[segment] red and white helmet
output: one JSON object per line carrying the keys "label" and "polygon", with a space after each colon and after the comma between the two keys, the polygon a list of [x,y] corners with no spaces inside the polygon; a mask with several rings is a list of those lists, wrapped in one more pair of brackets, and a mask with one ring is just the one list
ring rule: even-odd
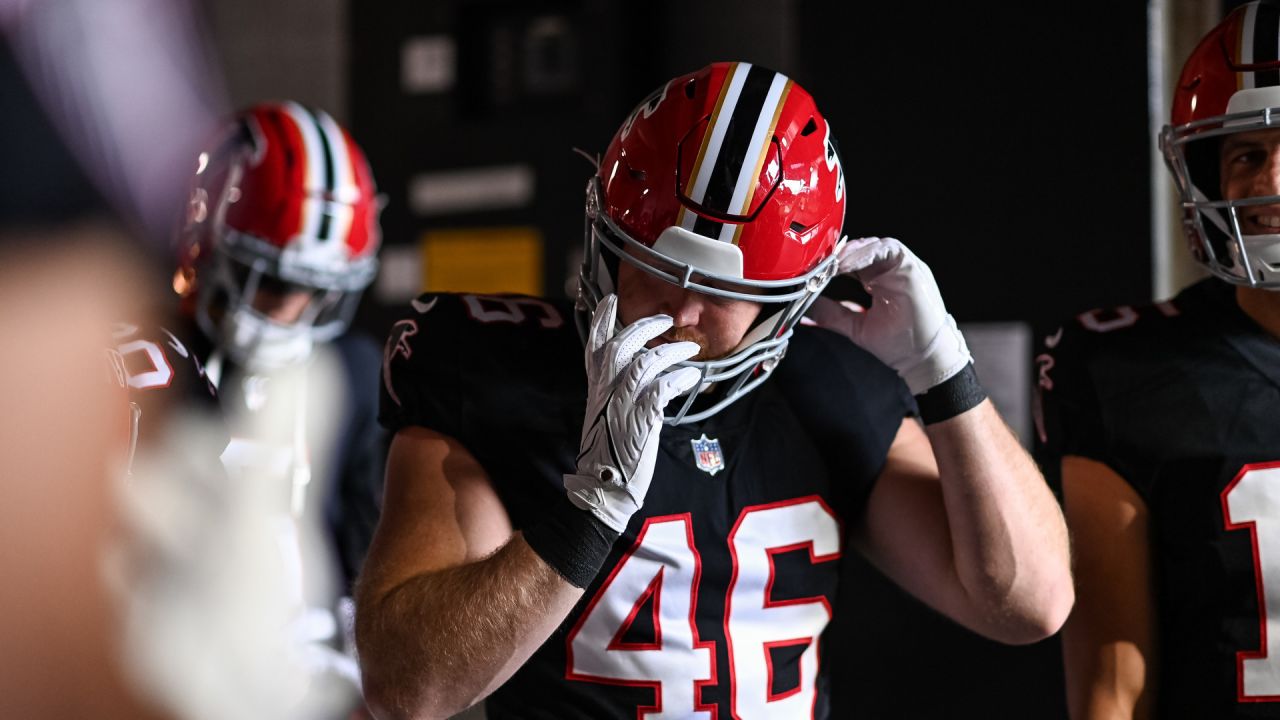
{"label": "red and white helmet", "polygon": [[[702,370],[701,384],[667,422],[674,424],[705,419],[764,381],[783,355],[795,324],[835,274],[835,250],[841,239],[845,200],[843,174],[827,124],[808,92],[783,74],[746,63],[717,63],[673,79],[645,99],[627,118],[611,142],[587,191],[584,261],[579,280],[579,319],[587,317],[604,295],[613,291],[619,260],[683,287],[717,296],[765,303],[761,318],[739,346],[725,358],[684,363]],[[726,383],[722,398],[708,410],[689,412],[697,392],[714,383]]]}
{"label": "red and white helmet", "polygon": [[1194,258],[1216,276],[1239,285],[1280,289],[1280,234],[1244,235],[1237,215],[1248,206],[1280,204],[1280,195],[1227,201],[1220,191],[1219,149],[1224,135],[1280,126],[1280,5],[1264,0],[1239,7],[1202,39],[1185,64],[1174,95],[1170,124],[1163,129],[1160,145],[1181,197],[1184,230]]}
{"label": "red and white helmet", "polygon": [[[347,329],[362,293],[376,275],[380,242],[379,200],[366,156],[344,128],[323,112],[288,102],[258,105],[243,111],[224,127],[212,147],[199,156],[181,249],[179,291],[195,291],[195,316],[203,331],[233,358],[248,367],[268,369],[305,359],[314,343],[332,339]],[[254,307],[260,292],[306,290],[312,294],[296,321],[280,323]]]}

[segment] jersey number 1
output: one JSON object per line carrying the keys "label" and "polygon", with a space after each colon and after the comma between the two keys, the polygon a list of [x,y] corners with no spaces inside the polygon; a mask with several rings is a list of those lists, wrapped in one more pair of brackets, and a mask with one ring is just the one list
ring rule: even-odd
{"label": "jersey number 1", "polygon": [[[1248,529],[1250,533],[1258,599],[1261,649],[1237,652],[1237,674],[1238,700],[1242,702],[1280,702],[1280,462],[1245,465],[1221,494],[1226,530]],[[1273,618],[1279,625],[1275,628],[1268,627]]]}
{"label": "jersey number 1", "polygon": [[[654,689],[656,704],[639,709],[639,718],[715,718],[715,707],[699,703],[700,687],[718,683],[714,642],[699,639],[696,619],[702,560],[695,546],[691,514],[647,518],[634,544],[593,597],[567,638],[569,679]],[[810,497],[743,509],[727,540],[734,566],[724,602],[723,623],[728,652],[733,717],[742,719],[811,717],[818,666],[818,637],[832,615],[825,597],[774,600],[775,554],[807,549],[811,564],[832,561],[840,556],[840,528],[834,515],[821,499]],[[790,688],[774,692],[774,651],[783,648],[798,656],[799,683]],[[625,636],[644,608],[651,619],[652,634],[643,641],[626,641]]]}

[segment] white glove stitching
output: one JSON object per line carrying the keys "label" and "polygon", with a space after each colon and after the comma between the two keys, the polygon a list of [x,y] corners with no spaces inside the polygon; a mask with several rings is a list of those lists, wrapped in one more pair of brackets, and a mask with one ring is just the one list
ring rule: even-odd
{"label": "white glove stitching", "polygon": [[645,351],[644,346],[672,326],[671,318],[661,315],[639,320],[610,337],[616,318],[617,298],[610,294],[599,303],[592,320],[587,349],[588,403],[576,473],[564,476],[570,501],[621,534],[631,516],[641,506],[652,478],[665,405],[674,397],[693,388],[700,376],[697,370],[689,367],[667,372],[673,365],[694,356],[700,349],[691,342],[669,343]]}

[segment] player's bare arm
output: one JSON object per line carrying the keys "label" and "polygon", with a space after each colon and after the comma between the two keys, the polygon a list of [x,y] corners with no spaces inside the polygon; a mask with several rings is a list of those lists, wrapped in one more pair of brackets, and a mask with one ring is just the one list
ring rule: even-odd
{"label": "player's bare arm", "polygon": [[507,515],[483,470],[467,450],[451,438],[423,428],[405,428],[393,440],[387,469],[385,507],[357,593],[357,632],[367,701],[381,717],[444,717],[472,705],[513,672],[540,645],[583,593],[566,581],[532,551],[519,533],[514,535]]}
{"label": "player's bare arm", "polygon": [[870,559],[907,590],[966,627],[1001,642],[1026,643],[1046,638],[1062,625],[1073,603],[1066,534],[1059,507],[1037,470],[988,401],[956,417],[923,429],[913,420],[905,420],[890,452],[888,462],[871,496],[857,540]]}
{"label": "player's bare arm", "polygon": [[1149,524],[1147,506],[1130,485],[1105,464],[1078,456],[1065,456],[1061,463],[1065,508],[1078,564],[1075,581],[1079,590],[1077,604],[1062,633],[1068,707],[1073,720],[1103,720],[1111,718],[1149,718],[1155,683],[1155,614],[1150,572]]}
{"label": "player's bare arm", "polygon": [[1007,643],[1029,643],[1055,633],[1069,614],[1073,601],[1068,542],[1063,516],[1043,477],[980,388],[965,341],[945,308],[929,267],[895,239],[868,238],[851,242],[841,252],[840,270],[856,275],[873,297],[872,305],[861,313],[818,312],[819,323],[835,327],[899,372],[918,401],[924,430],[912,420],[904,422],[869,501],[859,539],[869,557],[902,586],[968,628]]}

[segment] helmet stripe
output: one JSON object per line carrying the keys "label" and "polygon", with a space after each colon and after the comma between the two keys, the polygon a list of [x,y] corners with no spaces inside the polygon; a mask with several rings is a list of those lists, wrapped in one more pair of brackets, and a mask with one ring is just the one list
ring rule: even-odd
{"label": "helmet stripe", "polygon": [[[778,119],[792,84],[787,77],[779,73],[775,73],[751,136],[749,148],[737,178],[728,211],[738,215],[747,215],[762,167],[772,143]],[[736,244],[742,225],[737,223],[724,227],[719,239]],[[746,162],[753,157],[755,162]]]}
{"label": "helmet stripe", "polygon": [[[709,182],[721,151],[721,147],[731,121],[741,93],[752,67],[749,63],[734,63],[730,69],[710,119],[708,128],[691,174],[694,180],[692,187],[686,191],[690,200],[699,205],[703,204]],[[681,224],[687,229],[693,230],[698,214],[686,211]]]}
{"label": "helmet stripe", "polygon": [[329,237],[345,244],[351,228],[352,218],[351,198],[358,197],[359,192],[355,185],[352,161],[343,132],[329,115],[318,110],[315,115],[332,159],[333,180],[329,196],[326,200],[327,215],[332,218]]}
{"label": "helmet stripe", "polygon": [[715,238],[719,236],[725,224],[714,221],[702,216],[691,210],[688,210],[688,216],[694,219],[689,228],[693,232],[708,238]]}
{"label": "helmet stripe", "polygon": [[766,111],[765,104],[778,73],[755,66],[748,71],[738,102],[727,119],[722,147],[709,174],[704,196],[700,203],[707,210],[728,214],[736,214],[736,208],[732,202],[739,177],[745,165],[755,165],[756,132],[763,116],[766,123],[772,118],[774,107],[769,107]]}
{"label": "helmet stripe", "polygon": [[318,158],[323,169],[322,175],[323,183],[319,188],[312,188],[310,193],[318,196],[316,199],[320,207],[320,222],[315,235],[317,241],[324,242],[330,239],[333,225],[332,206],[332,196],[335,185],[335,166],[333,148],[333,142],[326,132],[315,111],[307,109],[307,115],[315,127],[320,146],[320,152]]}
{"label": "helmet stripe", "polygon": [[301,200],[302,209],[302,224],[299,230],[299,237],[306,239],[317,237],[321,225],[322,203],[313,193],[325,183],[323,153],[318,127],[304,108],[293,102],[286,102],[281,107],[293,121],[303,139],[305,154],[303,164],[305,168],[304,196]]}

